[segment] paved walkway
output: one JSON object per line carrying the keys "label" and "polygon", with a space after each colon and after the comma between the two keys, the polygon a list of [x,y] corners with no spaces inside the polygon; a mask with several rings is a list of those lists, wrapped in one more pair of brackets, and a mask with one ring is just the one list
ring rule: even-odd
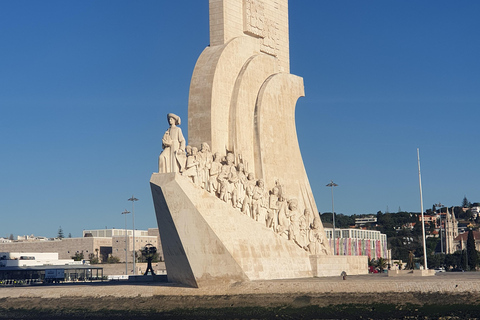
{"label": "paved walkway", "polygon": [[16,287],[5,287],[0,289],[0,298],[25,298],[29,297],[48,298],[71,297],[139,297],[168,296],[233,295],[270,294],[298,294],[351,293],[393,293],[410,292],[433,293],[453,293],[480,292],[480,272],[467,272],[465,273],[439,273],[434,276],[426,277],[417,276],[389,277],[384,274],[375,274],[356,276],[347,276],[346,281],[339,277],[331,277],[247,282],[197,288],[189,288],[167,283],[129,283],[120,281],[116,282],[64,284]]}

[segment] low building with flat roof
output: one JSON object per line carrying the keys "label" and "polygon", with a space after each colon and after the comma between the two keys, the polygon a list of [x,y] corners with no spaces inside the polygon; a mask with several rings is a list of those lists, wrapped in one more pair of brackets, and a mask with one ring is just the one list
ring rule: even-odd
{"label": "low building with flat roof", "polygon": [[[83,255],[83,259],[90,260],[96,258],[100,262],[105,262],[111,256],[118,258],[118,262],[125,262],[126,258],[129,263],[133,263],[133,235],[132,230],[118,229],[100,229],[96,230],[84,230],[82,238],[71,238],[40,240],[32,240],[31,236],[28,240],[22,240],[0,243],[0,252],[17,252],[22,253],[33,252],[37,253],[46,252],[54,252],[58,253],[60,259],[71,259],[75,256],[79,257]],[[159,233],[157,228],[151,228],[147,230],[135,230],[135,250],[137,253],[137,257],[141,255],[140,250],[147,244],[151,244],[157,248],[157,252],[161,261],[163,261],[163,253],[160,241]]]}

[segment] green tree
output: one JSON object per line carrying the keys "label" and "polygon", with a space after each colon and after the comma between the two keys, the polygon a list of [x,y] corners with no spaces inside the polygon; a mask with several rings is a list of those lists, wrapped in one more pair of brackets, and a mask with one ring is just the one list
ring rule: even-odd
{"label": "green tree", "polygon": [[64,238],[63,228],[62,230],[61,225],[58,230],[58,233],[57,238],[62,239]]}
{"label": "green tree", "polygon": [[75,253],[75,255],[71,257],[74,261],[82,261],[84,258],[83,250],[82,252],[78,253],[80,252]]}
{"label": "green tree", "polygon": [[448,269],[457,267],[460,263],[459,258],[460,256],[457,254],[446,254],[444,259],[445,267],[446,271]]}
{"label": "green tree", "polygon": [[430,237],[426,239],[427,260],[429,255],[433,255],[435,253],[435,249],[439,246],[440,239],[438,238],[432,238]]}
{"label": "green tree", "polygon": [[427,259],[428,267],[431,268],[437,268],[441,267],[445,265],[445,254],[435,254],[433,255],[427,255]]}
{"label": "green tree", "polygon": [[325,223],[329,223],[333,224],[333,222],[332,213],[328,212],[321,214],[320,217],[322,222]]}
{"label": "green tree", "polygon": [[467,252],[466,250],[462,250],[460,253],[460,266],[463,270],[467,270],[468,263],[467,262]]}
{"label": "green tree", "polygon": [[377,266],[382,274],[383,272],[387,267],[387,262],[384,258],[380,257],[376,262],[376,268]]}
{"label": "green tree", "polygon": [[470,269],[471,270],[475,270],[478,262],[478,254],[475,247],[475,242],[474,235],[472,230],[469,230],[467,240],[467,246],[466,251],[468,259],[468,265]]}
{"label": "green tree", "polygon": [[117,257],[110,255],[107,260],[107,263],[110,264],[119,263],[120,259]]}
{"label": "green tree", "polygon": [[11,234],[10,233],[9,240],[14,240],[14,236],[15,235]]}
{"label": "green tree", "polygon": [[468,200],[466,196],[465,195],[462,201],[462,207],[464,208],[468,208],[472,205],[471,204]]}
{"label": "green tree", "polygon": [[420,221],[416,223],[412,231],[412,235],[419,237],[422,237],[423,235],[423,230],[421,221]]}
{"label": "green tree", "polygon": [[93,253],[90,253],[88,257],[91,264],[98,264],[99,262],[98,258],[96,257],[95,256]]}

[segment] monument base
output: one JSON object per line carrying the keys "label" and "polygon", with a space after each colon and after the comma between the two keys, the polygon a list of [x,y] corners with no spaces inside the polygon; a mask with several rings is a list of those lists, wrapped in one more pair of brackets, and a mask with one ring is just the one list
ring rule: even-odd
{"label": "monument base", "polygon": [[305,278],[317,276],[338,276],[344,271],[351,275],[367,273],[367,257],[318,255],[313,256],[292,241],[275,233],[271,228],[267,228],[264,221],[256,221],[210,193],[192,183],[189,179],[176,173],[157,174],[153,173],[150,182],[169,281],[197,287],[204,283],[209,284],[254,280]]}
{"label": "monument base", "polygon": [[312,266],[312,273],[314,277],[321,277],[340,276],[343,271],[348,275],[357,275],[368,274],[368,256],[339,256],[325,255],[321,256],[317,255],[311,255],[310,259]]}

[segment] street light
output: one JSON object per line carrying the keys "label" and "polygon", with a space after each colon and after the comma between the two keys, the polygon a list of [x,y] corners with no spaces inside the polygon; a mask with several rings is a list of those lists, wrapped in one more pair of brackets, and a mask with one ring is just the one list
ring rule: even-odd
{"label": "street light", "polygon": [[125,215],[125,263],[126,273],[124,274],[128,275],[128,240],[127,223],[127,217],[126,215],[130,213],[130,212],[125,209],[125,211],[121,213],[124,215]]}
{"label": "street light", "polygon": [[339,185],[335,183],[334,183],[332,179],[329,184],[326,185],[327,187],[331,187],[332,199],[332,209],[333,227],[333,239],[334,251],[334,255],[336,255],[336,244],[335,225],[335,219],[334,208],[334,204],[333,187],[335,187]]}
{"label": "street light", "polygon": [[136,261],[135,240],[135,229],[134,210],[134,202],[139,200],[132,195],[132,197],[128,199],[128,201],[132,201],[132,217],[133,223],[132,227],[133,231],[133,274],[136,274]]}
{"label": "street light", "polygon": [[441,209],[443,206],[444,205],[439,202],[438,204],[435,204],[435,207],[440,208],[440,228],[441,244],[441,252],[443,255],[443,237],[442,222],[442,218]]}

